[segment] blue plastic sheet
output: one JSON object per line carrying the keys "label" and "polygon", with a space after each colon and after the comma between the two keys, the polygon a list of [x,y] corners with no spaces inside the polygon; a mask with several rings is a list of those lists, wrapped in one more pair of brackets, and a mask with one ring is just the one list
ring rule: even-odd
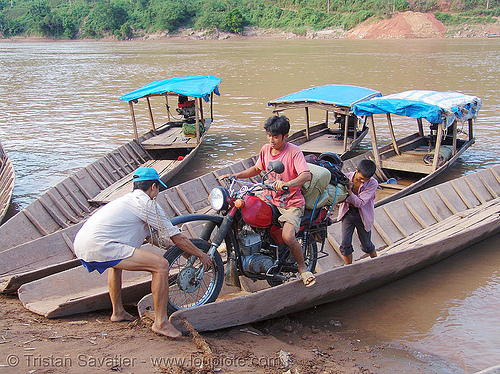
{"label": "blue plastic sheet", "polygon": [[482,103],[480,98],[455,92],[445,92],[416,90],[412,90],[372,99],[364,102],[358,103],[353,106],[353,112],[358,116],[365,116],[375,114],[381,114],[390,113],[415,118],[424,118],[429,122],[434,124],[443,123],[448,127],[456,120],[460,122],[476,117]]}
{"label": "blue plastic sheet", "polygon": [[207,102],[209,101],[209,97],[212,92],[220,96],[218,86],[221,81],[221,79],[211,75],[205,76],[198,76],[176,77],[160,81],[154,81],[138,89],[128,93],[120,97],[119,100],[126,101],[133,101],[147,96],[151,94],[161,94],[170,92],[192,97],[202,97]]}
{"label": "blue plastic sheet", "polygon": [[349,107],[358,102],[372,98],[382,96],[380,92],[370,89],[356,86],[344,85],[324,85],[302,90],[279,98],[269,102],[267,106],[283,103],[310,102],[335,105]]}

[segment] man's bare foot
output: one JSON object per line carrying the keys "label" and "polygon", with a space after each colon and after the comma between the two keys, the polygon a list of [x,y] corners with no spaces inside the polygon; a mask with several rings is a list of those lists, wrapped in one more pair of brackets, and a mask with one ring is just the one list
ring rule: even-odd
{"label": "man's bare foot", "polygon": [[113,322],[132,321],[136,320],[135,319],[132,315],[125,311],[122,311],[124,312],[113,314],[110,318],[110,320]]}
{"label": "man's bare foot", "polygon": [[182,336],[182,333],[178,330],[171,324],[168,322],[164,323],[163,326],[158,323],[158,326],[156,322],[152,325],[151,330],[158,334],[163,335],[172,339],[176,339]]}

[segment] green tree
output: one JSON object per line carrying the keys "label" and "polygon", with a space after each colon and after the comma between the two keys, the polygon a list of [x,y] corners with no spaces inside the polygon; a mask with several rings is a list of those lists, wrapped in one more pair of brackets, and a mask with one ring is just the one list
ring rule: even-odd
{"label": "green tree", "polygon": [[128,14],[121,4],[117,3],[113,3],[107,0],[96,3],[95,7],[91,10],[84,27],[84,35],[94,37],[101,36],[105,33],[114,33],[114,31],[119,30],[123,24],[127,21]]}
{"label": "green tree", "polygon": [[230,31],[236,33],[241,33],[243,29],[244,24],[244,20],[242,15],[240,11],[238,9],[234,9],[227,13],[226,20],[226,24],[228,31]]}

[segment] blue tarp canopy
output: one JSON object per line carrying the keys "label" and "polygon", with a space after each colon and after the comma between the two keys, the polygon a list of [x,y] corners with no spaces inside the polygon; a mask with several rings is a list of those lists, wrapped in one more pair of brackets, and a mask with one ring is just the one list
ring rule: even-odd
{"label": "blue tarp canopy", "polygon": [[358,102],[370,99],[371,98],[381,96],[381,93],[370,89],[356,86],[344,85],[333,85],[331,84],[302,90],[279,98],[269,102],[267,106],[295,103],[317,103],[340,106],[349,107]]}
{"label": "blue tarp canopy", "polygon": [[376,98],[354,105],[353,112],[358,116],[365,116],[375,114],[384,114],[388,113],[400,115],[418,119],[423,118],[433,124],[443,123],[448,127],[456,120],[460,122],[476,117],[477,113],[481,107],[482,103],[480,98],[455,92],[443,92],[420,90],[412,90]]}
{"label": "blue tarp canopy", "polygon": [[220,96],[218,89],[218,86],[221,81],[221,79],[211,75],[205,76],[174,77],[166,80],[152,82],[138,89],[128,93],[120,97],[119,100],[126,101],[136,100],[153,94],[164,94],[169,92],[192,97],[202,97],[207,103],[209,100],[209,95],[213,92]]}

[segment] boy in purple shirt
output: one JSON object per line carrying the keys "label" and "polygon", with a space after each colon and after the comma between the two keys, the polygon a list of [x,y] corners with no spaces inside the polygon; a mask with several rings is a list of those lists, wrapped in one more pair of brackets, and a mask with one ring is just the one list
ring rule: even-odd
{"label": "boy in purple shirt", "polygon": [[371,241],[371,231],[374,221],[374,204],[375,194],[378,186],[378,182],[373,176],[376,170],[376,166],[374,162],[365,158],[358,165],[355,172],[351,172],[346,174],[351,182],[348,196],[346,200],[340,204],[339,209],[338,220],[342,222],[342,242],[339,249],[346,265],[352,263],[353,252],[352,239],[355,228],[362,245],[362,250],[373,258],[377,256],[374,244]]}

